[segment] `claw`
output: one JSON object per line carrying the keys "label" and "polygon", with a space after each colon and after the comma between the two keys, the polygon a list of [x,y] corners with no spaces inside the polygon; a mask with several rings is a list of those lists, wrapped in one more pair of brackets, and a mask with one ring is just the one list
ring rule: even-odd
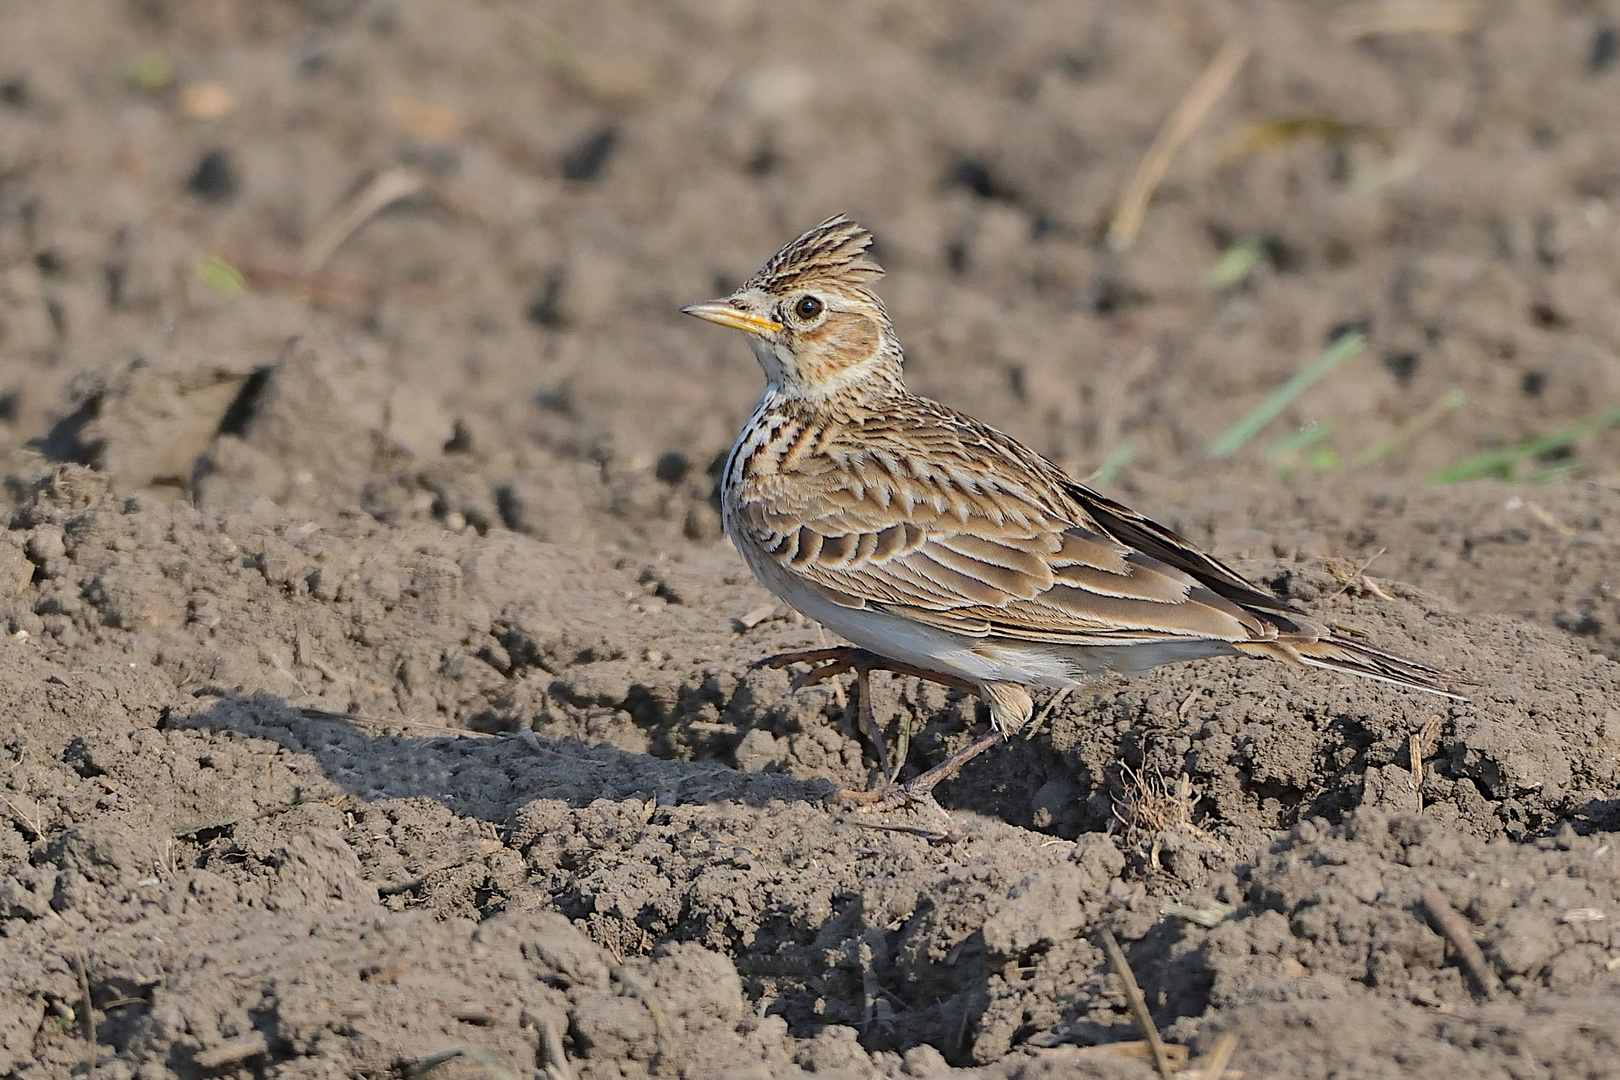
{"label": "claw", "polygon": [[851,669],[849,665],[833,662],[813,668],[794,677],[790,683],[790,691],[795,692],[821,683],[838,675],[844,674]]}
{"label": "claw", "polygon": [[779,669],[797,663],[809,663],[814,664],[846,657],[851,653],[864,651],[848,647],[836,647],[813,650],[805,650],[774,655],[754,661],[750,666],[754,668],[766,668]]}
{"label": "claw", "polygon": [[932,810],[945,819],[950,820],[949,814],[938,803],[931,794],[931,788],[914,789],[911,784],[891,784],[878,790],[858,792],[842,788],[837,794],[855,804],[855,813],[866,814],[890,812],[911,805],[927,810]]}
{"label": "claw", "polygon": [[864,793],[839,792],[855,801],[857,813],[871,813],[892,811],[908,804],[914,804],[933,809],[949,820],[949,815],[934,799],[932,791],[940,783],[953,776],[969,761],[1005,738],[1004,733],[993,727],[968,744],[928,770],[904,784],[889,787],[880,791]]}

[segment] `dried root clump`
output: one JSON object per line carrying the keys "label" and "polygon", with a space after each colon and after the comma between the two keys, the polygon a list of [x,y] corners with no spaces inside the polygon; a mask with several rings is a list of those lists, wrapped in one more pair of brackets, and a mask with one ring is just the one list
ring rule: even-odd
{"label": "dried root clump", "polygon": [[1395,599],[1378,581],[1366,575],[1365,571],[1386,549],[1381,549],[1359,565],[1343,558],[1328,556],[1322,557],[1323,566],[1339,584],[1339,588],[1326,599],[1331,600],[1345,594],[1358,598],[1373,597],[1387,602]]}
{"label": "dried root clump", "polygon": [[1113,813],[1120,826],[1120,834],[1127,845],[1136,848],[1153,872],[1162,872],[1159,857],[1167,835],[1181,833],[1218,848],[1219,842],[1193,822],[1193,810],[1197,800],[1197,793],[1186,773],[1179,775],[1173,783],[1161,774],[1137,770],[1121,763],[1123,790],[1114,802]]}

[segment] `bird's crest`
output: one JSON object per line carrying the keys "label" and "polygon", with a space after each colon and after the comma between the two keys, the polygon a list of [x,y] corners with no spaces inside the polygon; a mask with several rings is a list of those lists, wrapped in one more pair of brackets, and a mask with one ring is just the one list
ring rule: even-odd
{"label": "bird's crest", "polygon": [[829,218],[786,245],[744,286],[757,287],[773,293],[785,293],[806,281],[831,279],[853,285],[863,285],[866,279],[881,277],[885,271],[867,253],[874,239],[867,230],[841,214]]}

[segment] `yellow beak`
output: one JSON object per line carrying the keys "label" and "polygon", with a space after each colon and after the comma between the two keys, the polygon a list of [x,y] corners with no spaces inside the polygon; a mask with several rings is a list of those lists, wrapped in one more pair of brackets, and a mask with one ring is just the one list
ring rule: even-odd
{"label": "yellow beak", "polygon": [[688,305],[682,308],[682,312],[713,323],[758,335],[781,332],[783,325],[760,316],[741,311],[725,300],[713,300]]}

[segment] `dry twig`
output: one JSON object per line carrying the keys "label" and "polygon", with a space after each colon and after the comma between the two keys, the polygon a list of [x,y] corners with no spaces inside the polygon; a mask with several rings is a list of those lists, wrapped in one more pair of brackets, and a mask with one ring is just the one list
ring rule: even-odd
{"label": "dry twig", "polygon": [[1035,735],[1050,716],[1073,692],[1075,687],[1062,687],[1054,694],[1037,710],[1029,724],[1023,729],[1026,737]]}
{"label": "dry twig", "polygon": [[1219,1036],[1198,1071],[1201,1080],[1221,1080],[1238,1042],[1237,1036],[1229,1032]]}
{"label": "dry twig", "polygon": [[[1121,1058],[1152,1065],[1151,1047],[1146,1042],[1138,1040],[1085,1046],[1062,1046],[1047,1052],[1052,1057],[1060,1056],[1070,1059],[1081,1059],[1102,1057]],[[1163,1048],[1172,1071],[1179,1076],[1184,1075],[1182,1071],[1186,1067],[1188,1055],[1186,1048],[1175,1044],[1166,1044]]]}
{"label": "dry twig", "polygon": [[1452,906],[1437,888],[1429,887],[1422,895],[1422,901],[1437,929],[1451,945],[1485,997],[1493,998],[1499,988],[1499,983],[1473,936],[1470,925]]}
{"label": "dry twig", "polygon": [[87,1080],[95,1080],[97,1073],[97,1056],[93,1004],[87,969],[87,958],[82,946],[76,952],[76,963],[83,1014],[81,1019],[83,1036],[86,1044],[85,1057]]}
{"label": "dry twig", "polygon": [[1409,767],[1413,775],[1413,786],[1421,791],[1424,773],[1422,762],[1429,756],[1438,745],[1441,726],[1441,718],[1435,714],[1426,721],[1420,731],[1409,736],[1408,746],[1409,760]]}
{"label": "dry twig", "polygon": [[1543,525],[1566,538],[1577,534],[1577,530],[1566,524],[1541,504],[1531,500],[1526,500],[1523,504],[1525,511]]}
{"label": "dry twig", "polygon": [[561,1037],[555,1024],[548,1019],[541,1019],[540,1030],[546,1080],[574,1080],[574,1074],[566,1056]]}
{"label": "dry twig", "polygon": [[1116,800],[1113,807],[1114,816],[1125,826],[1127,835],[1168,831],[1191,825],[1191,809],[1195,797],[1190,780],[1185,774],[1178,777],[1174,787],[1160,774],[1138,771],[1122,763],[1121,772],[1126,784],[1122,797]]}
{"label": "dry twig", "polygon": [[376,730],[399,728],[453,737],[491,738],[495,736],[485,732],[422,721],[368,716],[362,714],[338,712],[311,707],[297,707],[296,711],[305,719],[325,721],[339,721]]}
{"label": "dry twig", "polygon": [[1431,34],[1443,36],[1463,36],[1476,29],[1480,20],[1480,5],[1474,0],[1387,0],[1383,2],[1353,5],[1342,13],[1336,21],[1335,31],[1344,39],[1355,40],[1378,36],[1418,34]]}
{"label": "dry twig", "polygon": [[1146,858],[1154,871],[1161,869],[1158,859],[1163,842],[1162,833],[1183,832],[1220,850],[1221,843],[1193,822],[1192,815],[1197,796],[1189,777],[1184,774],[1178,776],[1173,785],[1161,774],[1140,772],[1122,763],[1121,768],[1126,787],[1112,808],[1115,817],[1123,827],[1123,839],[1139,846],[1146,839],[1151,840]]}
{"label": "dry twig", "polygon": [[428,187],[428,179],[417,170],[401,166],[380,172],[324,220],[304,246],[301,261],[302,275],[307,278],[315,278],[340,246],[370,218],[393,203],[420,193]]}
{"label": "dry twig", "polygon": [[1212,928],[1229,918],[1238,910],[1235,906],[1221,902],[1210,897],[1200,897],[1187,902],[1170,902],[1161,906],[1160,910],[1162,914],[1184,919],[1207,928]]}
{"label": "dry twig", "polygon": [[1100,930],[1100,937],[1111,966],[1121,982],[1133,1020],[1147,1042],[1156,1071],[1166,1080],[1171,1076],[1172,1072],[1166,1049],[1156,1029],[1142,992],[1117,941],[1111,932],[1105,927]]}
{"label": "dry twig", "polygon": [[9,808],[19,824],[34,834],[32,839],[37,841],[45,838],[43,827],[43,809],[36,801],[35,805],[36,811],[33,818],[28,817],[19,806],[4,794],[0,794],[0,800]]}
{"label": "dry twig", "polygon": [[952,845],[966,839],[967,834],[953,829],[942,831],[919,826],[891,824],[856,820],[855,824],[860,827],[878,831],[885,831],[917,836],[926,840],[933,845]]}
{"label": "dry twig", "polygon": [[1348,561],[1330,557],[1324,557],[1323,562],[1328,571],[1341,583],[1340,588],[1328,596],[1324,602],[1331,602],[1354,586],[1383,600],[1394,599],[1372,579],[1365,576],[1365,572],[1375,560],[1387,551],[1386,547],[1379,549],[1353,570],[1347,570]]}
{"label": "dry twig", "polygon": [[203,1070],[212,1071],[239,1064],[247,1059],[267,1054],[269,1049],[266,1036],[261,1032],[255,1031],[244,1036],[226,1041],[211,1048],[197,1053],[194,1059],[195,1064]]}
{"label": "dry twig", "polygon": [[1239,72],[1250,53],[1246,45],[1229,41],[1217,54],[1167,117],[1127,186],[1109,228],[1108,241],[1111,250],[1126,251],[1134,244],[1153,193],[1162,181],[1175,154],[1202,121]]}

